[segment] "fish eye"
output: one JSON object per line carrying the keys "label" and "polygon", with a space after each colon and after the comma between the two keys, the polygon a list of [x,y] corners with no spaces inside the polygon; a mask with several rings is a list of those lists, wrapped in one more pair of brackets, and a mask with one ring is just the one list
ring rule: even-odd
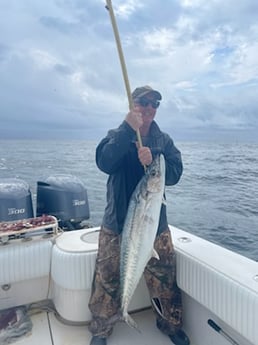
{"label": "fish eye", "polygon": [[156,173],[155,169],[151,169],[150,172],[150,174],[152,177],[156,175]]}

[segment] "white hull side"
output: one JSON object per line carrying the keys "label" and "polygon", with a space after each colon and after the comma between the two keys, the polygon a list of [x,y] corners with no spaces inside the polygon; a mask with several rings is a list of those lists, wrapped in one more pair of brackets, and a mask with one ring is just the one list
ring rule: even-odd
{"label": "white hull side", "polygon": [[[208,325],[207,320],[212,319],[228,334],[241,345],[258,345],[258,282],[255,278],[258,274],[258,263],[176,228],[170,227],[177,256],[177,276],[178,284],[183,293],[184,313],[184,327],[191,340],[191,345],[229,345],[228,341],[220,334],[216,332]],[[12,244],[0,247],[3,262],[10,267],[10,275],[8,269],[2,270],[0,276],[5,279],[1,281],[0,309],[4,309],[8,306],[3,287],[9,282],[13,288],[9,290],[12,302],[10,305],[36,302],[42,299],[51,298],[61,318],[68,323],[83,323],[83,326],[65,325],[56,320],[54,314],[50,314],[50,323],[54,337],[54,345],[84,345],[89,343],[90,336],[85,325],[90,320],[90,314],[87,307],[97,248],[98,228],[63,233],[55,241],[45,240],[31,242],[29,251],[26,243],[22,243],[16,247]],[[109,345],[133,343],[151,344],[161,343],[165,345],[171,342],[156,329],[153,313],[150,311],[133,315],[143,333],[140,335],[126,325],[118,324],[115,328],[114,333],[110,339]],[[33,316],[34,327],[31,335],[18,341],[17,345],[29,345],[37,343],[37,345],[49,345],[50,335],[44,312],[42,321],[39,316]],[[142,280],[133,298],[131,309],[143,308],[150,305],[145,284]],[[73,335],[74,342],[69,340],[71,336],[63,337],[68,333]],[[22,264],[21,253],[25,254],[26,259]],[[12,277],[19,277],[19,281],[13,281]],[[53,255],[58,247],[59,255]],[[18,273],[12,273],[16,267]]]}

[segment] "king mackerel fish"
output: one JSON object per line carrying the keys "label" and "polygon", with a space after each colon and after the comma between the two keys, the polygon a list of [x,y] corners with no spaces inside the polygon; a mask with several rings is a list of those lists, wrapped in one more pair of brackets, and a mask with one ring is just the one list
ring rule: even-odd
{"label": "king mackerel fish", "polygon": [[154,243],[158,227],[161,207],[165,186],[165,160],[162,154],[155,158],[150,166],[146,169],[146,173],[139,182],[131,197],[126,217],[122,234],[120,261],[120,277],[121,299],[121,311],[120,320],[124,321],[132,327],[138,329],[136,322],[132,319],[128,313],[129,304],[146,266],[151,257],[159,258],[157,253],[154,249]]}

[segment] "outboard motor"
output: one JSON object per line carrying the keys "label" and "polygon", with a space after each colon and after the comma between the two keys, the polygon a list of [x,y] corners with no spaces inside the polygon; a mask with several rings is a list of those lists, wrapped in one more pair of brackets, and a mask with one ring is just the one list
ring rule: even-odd
{"label": "outboard motor", "polygon": [[71,175],[65,175],[61,174],[59,175],[54,175],[50,176],[43,181],[37,181],[37,216],[40,216],[44,214],[49,214],[55,216],[59,222],[59,226],[65,230],[73,230],[82,228],[81,222],[90,218],[90,216],[87,192],[82,182],[77,178]]}
{"label": "outboard motor", "polygon": [[30,218],[33,218],[33,212],[32,199],[30,189],[28,184],[24,181],[20,179],[12,178],[0,178],[0,221],[13,221]]}

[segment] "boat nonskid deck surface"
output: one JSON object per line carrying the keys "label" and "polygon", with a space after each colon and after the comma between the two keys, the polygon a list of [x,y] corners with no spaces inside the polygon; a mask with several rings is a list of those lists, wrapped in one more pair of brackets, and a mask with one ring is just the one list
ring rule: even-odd
{"label": "boat nonskid deck surface", "polygon": [[[69,325],[59,320],[53,312],[42,312],[32,316],[31,318],[33,325],[32,332],[21,338],[13,344],[20,345],[89,345],[91,337],[91,335],[86,325]],[[134,319],[139,324],[140,332],[130,328],[126,323],[119,323],[115,326],[112,334],[108,340],[108,345],[155,345],[157,344],[168,345],[172,344],[168,337],[164,335],[156,328],[154,315],[151,309],[147,309],[133,314]]]}

